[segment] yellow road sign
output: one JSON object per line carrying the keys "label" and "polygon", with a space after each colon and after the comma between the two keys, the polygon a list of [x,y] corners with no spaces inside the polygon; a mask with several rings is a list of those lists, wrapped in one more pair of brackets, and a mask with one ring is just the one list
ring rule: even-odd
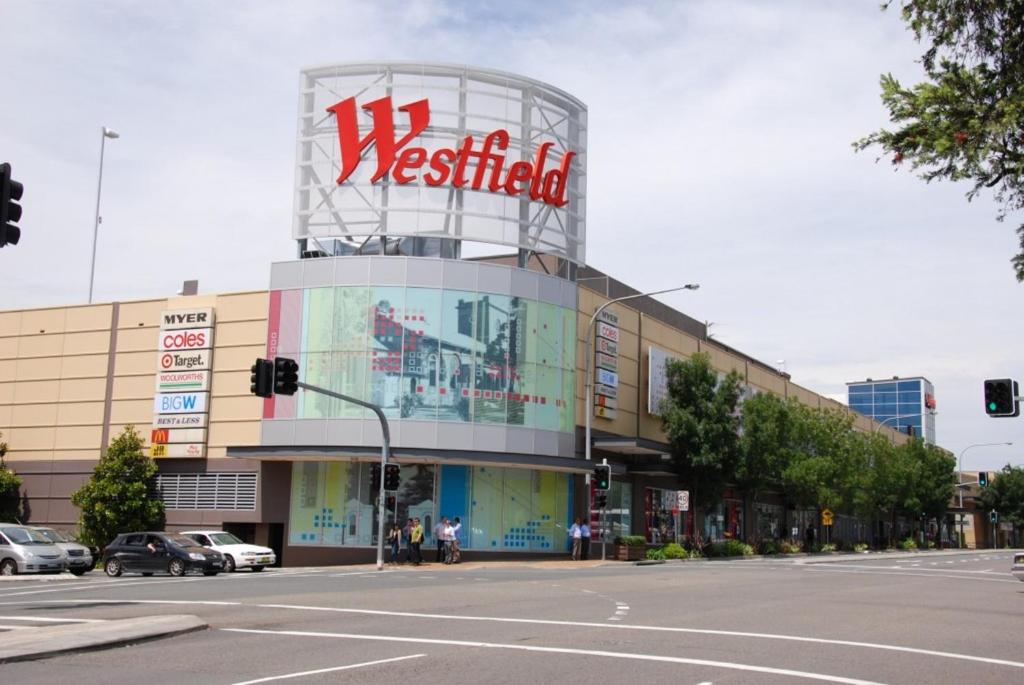
{"label": "yellow road sign", "polygon": [[821,517],[822,525],[827,526],[833,525],[833,512],[828,509],[823,509],[821,513]]}

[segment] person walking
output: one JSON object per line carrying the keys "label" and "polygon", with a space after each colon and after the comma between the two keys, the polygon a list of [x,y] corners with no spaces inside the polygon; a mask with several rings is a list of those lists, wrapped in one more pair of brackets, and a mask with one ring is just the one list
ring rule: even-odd
{"label": "person walking", "polygon": [[412,557],[411,534],[414,523],[413,518],[410,517],[402,529],[402,543],[406,549],[406,562],[412,563]]}
{"label": "person walking", "polygon": [[436,544],[436,562],[442,562],[444,558],[444,543],[443,536],[447,518],[442,517],[434,527],[433,533]]}
{"label": "person walking", "polygon": [[584,522],[581,526],[581,559],[586,561],[589,557],[591,538],[591,531],[588,523]]}
{"label": "person walking", "polygon": [[443,533],[444,545],[444,564],[449,565],[452,563],[452,541],[454,537],[454,528],[451,522],[446,519]]}
{"label": "person walking", "polygon": [[582,535],[581,520],[578,516],[572,525],[569,529],[568,533],[571,539],[572,545],[571,558],[574,560],[579,560],[580,558],[582,543]]}
{"label": "person walking", "polygon": [[391,557],[390,563],[395,565],[399,564],[399,559],[402,535],[402,530],[396,521],[388,532],[387,540],[390,547]]}
{"label": "person walking", "polygon": [[461,559],[461,539],[462,525],[460,517],[455,517],[453,524],[453,539],[452,541],[453,549],[452,553],[453,557],[453,563],[460,563]]}
{"label": "person walking", "polygon": [[413,518],[413,526],[410,533],[410,545],[411,551],[410,556],[413,565],[418,566],[422,563],[421,545],[424,537],[424,531],[419,518]]}

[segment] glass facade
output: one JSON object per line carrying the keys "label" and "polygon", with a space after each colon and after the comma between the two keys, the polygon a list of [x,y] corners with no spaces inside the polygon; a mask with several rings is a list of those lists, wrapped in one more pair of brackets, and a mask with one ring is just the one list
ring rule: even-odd
{"label": "glass facade", "polygon": [[922,378],[854,383],[848,384],[848,400],[850,408],[896,430],[924,438],[927,442],[935,444],[935,432],[933,411],[935,407],[934,392],[932,384]]}
{"label": "glass facade", "polygon": [[[565,548],[572,504],[572,477],[563,473],[505,468],[417,464],[401,466],[401,480],[392,505],[388,509],[388,521],[419,517],[423,523],[428,545],[433,542],[431,532],[439,516],[460,517],[463,524],[462,546],[468,549],[514,551],[559,551]],[[376,493],[370,490],[371,464],[363,462],[295,462],[293,468],[288,540],[291,546],[369,546],[377,544],[377,520]]]}
{"label": "glass facade", "polygon": [[690,526],[688,518],[692,513],[678,510],[678,491],[672,490],[647,487],[645,491],[644,511],[645,517],[644,533],[648,542],[658,544],[673,542],[682,542]]}
{"label": "glass facade", "polygon": [[[380,405],[389,418],[510,425],[570,433],[575,429],[574,388],[576,313],[573,309],[521,297],[475,292],[399,286],[338,286],[274,292],[280,303],[280,331],[270,331],[280,355],[297,357],[304,381]],[[300,393],[294,402],[276,402],[272,418],[373,418],[369,410],[313,393]]]}

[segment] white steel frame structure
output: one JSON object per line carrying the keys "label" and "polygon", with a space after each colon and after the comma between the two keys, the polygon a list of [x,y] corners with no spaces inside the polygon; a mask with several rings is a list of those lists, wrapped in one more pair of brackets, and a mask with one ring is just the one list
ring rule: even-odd
{"label": "white steel frame structure", "polygon": [[[305,69],[301,73],[293,236],[303,246],[334,240],[343,244],[346,253],[358,253],[374,238],[426,238],[452,241],[448,256],[457,256],[462,241],[494,244],[559,257],[579,266],[585,262],[587,108],[581,101],[548,84],[504,72],[441,64],[391,62],[335,65]],[[393,108],[427,97],[430,104],[430,125],[411,145],[424,146],[429,152],[442,147],[456,148],[467,134],[479,142],[490,132],[500,128],[509,132],[508,161],[531,160],[540,144],[552,142],[547,168],[559,163],[567,150],[575,153],[568,176],[567,203],[563,208],[530,199],[528,193],[517,197],[448,185],[429,187],[420,178],[400,186],[386,177],[371,185],[370,178],[376,167],[375,152],[364,151],[364,163],[342,184],[335,183],[340,169],[340,152],[336,118],[326,108],[354,96],[358,105],[387,96],[393,97]],[[394,111],[395,137],[409,133],[409,119],[404,113]],[[372,116],[359,109],[360,140],[372,129]]]}

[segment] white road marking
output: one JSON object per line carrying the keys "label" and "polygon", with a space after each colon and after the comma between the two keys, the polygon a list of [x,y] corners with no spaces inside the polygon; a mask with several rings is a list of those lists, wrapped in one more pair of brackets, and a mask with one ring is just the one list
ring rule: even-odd
{"label": "white road marking", "polygon": [[32,590],[4,593],[0,592],[0,598],[29,595],[76,591],[84,591],[102,589],[112,586],[118,588],[171,583],[187,583],[210,579],[203,577],[197,577],[189,578],[175,578],[164,580],[139,580],[127,579],[119,581],[111,579],[88,584],[78,584],[71,586],[39,590]]}
{"label": "white road marking", "polygon": [[332,577],[361,576],[377,576],[381,574],[389,574],[394,572],[392,571],[381,571],[373,570],[375,571],[352,572],[336,573],[328,574]]}
{"label": "white road marking", "polygon": [[907,577],[944,578],[962,580],[972,580],[986,582],[1011,583],[1018,582],[1013,580],[1006,580],[994,578],[971,576],[962,574],[970,572],[952,572],[958,575],[953,575],[943,570],[936,574],[923,573],[926,571],[936,571],[932,569],[920,569],[921,572],[912,571],[894,572],[887,571],[849,570],[817,568],[814,572],[822,572],[842,574],[857,574],[883,576],[884,575]]}
{"label": "white road marking", "polygon": [[17,626],[13,625],[6,625],[0,624],[0,630],[24,630],[33,628],[31,626],[27,626],[21,625]]}
{"label": "white road marking", "polygon": [[717,636],[774,640],[854,647],[917,654],[1024,669],[1024,662],[1015,661],[896,645],[778,634],[677,627],[624,624],[612,626],[606,623],[592,622],[502,617],[471,616],[315,606],[305,605],[263,604],[201,600],[142,600],[120,599],[64,599],[60,600],[25,600],[10,602],[0,602],[0,605],[25,604],[66,604],[89,603],[121,604],[125,603],[146,604],[179,604],[229,606],[243,606],[247,608],[276,609],[415,618],[524,624],[600,628],[633,631],[712,635]]}
{"label": "white road marking", "polygon": [[311,637],[379,641],[496,649],[613,658],[701,666],[786,676],[851,685],[882,685],[878,682],[817,673],[729,662],[647,654],[641,654],[593,650],[498,643],[375,635],[300,631],[281,631],[225,628],[221,631],[282,636]]}
{"label": "white road marking", "polygon": [[13,621],[27,621],[49,623],[100,623],[106,621],[101,619],[86,619],[64,618],[43,617],[25,616],[0,616],[0,620]]}
{"label": "white road marking", "polygon": [[581,592],[591,594],[597,594],[596,591],[586,589],[582,589]]}
{"label": "white road marking", "polygon": [[269,677],[253,680],[238,682],[233,685],[252,685],[269,681],[286,679],[331,672],[346,670],[417,658],[427,656],[424,654],[417,654],[406,656],[393,658],[329,668],[320,669]]}

